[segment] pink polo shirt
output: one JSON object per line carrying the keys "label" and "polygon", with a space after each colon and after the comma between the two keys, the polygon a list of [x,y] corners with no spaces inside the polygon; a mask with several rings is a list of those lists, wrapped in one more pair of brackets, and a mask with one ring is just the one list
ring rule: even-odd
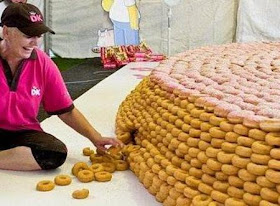
{"label": "pink polo shirt", "polygon": [[0,57],[0,128],[8,130],[42,130],[39,121],[37,120],[40,104],[41,103],[48,114],[61,114],[70,111],[74,108],[72,100],[68,92],[60,72],[54,62],[43,52],[38,49],[34,49],[30,58],[23,60],[14,76],[12,76],[10,68],[6,61]]}

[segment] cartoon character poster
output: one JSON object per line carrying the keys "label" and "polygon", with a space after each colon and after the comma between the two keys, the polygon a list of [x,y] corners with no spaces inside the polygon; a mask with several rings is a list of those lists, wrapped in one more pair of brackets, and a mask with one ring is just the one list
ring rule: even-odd
{"label": "cartoon character poster", "polygon": [[114,32],[114,37],[115,45],[139,45],[139,26],[140,14],[136,5],[136,0],[102,0],[102,6],[105,11],[109,12],[109,16],[113,24]]}

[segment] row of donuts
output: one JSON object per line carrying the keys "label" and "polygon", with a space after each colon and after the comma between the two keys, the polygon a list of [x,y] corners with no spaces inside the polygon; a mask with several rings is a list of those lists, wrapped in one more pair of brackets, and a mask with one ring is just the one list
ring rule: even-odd
{"label": "row of donuts", "polygon": [[[131,109],[131,115],[138,115],[138,122],[136,118],[130,117],[130,121],[135,123],[136,127],[138,127],[138,132],[145,138],[149,138],[149,135],[155,137],[150,140],[156,145],[159,146],[161,153],[168,145],[167,149],[171,149],[177,146],[182,145],[172,154],[176,157],[173,157],[174,161],[172,162],[178,165],[182,158],[178,162],[178,157],[182,156],[182,151],[183,146],[189,146],[189,150],[190,152],[187,156],[183,155],[184,159],[188,160],[188,165],[192,164],[196,166],[195,169],[189,170],[191,168],[188,168],[189,172],[194,171],[198,178],[202,178],[202,172],[201,167],[207,171],[211,171],[209,164],[212,169],[214,169],[210,174],[210,177],[216,169],[217,174],[224,178],[228,176],[221,174],[224,172],[220,169],[223,167],[225,171],[233,176],[237,174],[231,171],[237,171],[236,166],[229,164],[222,166],[225,162],[224,158],[227,157],[227,161],[232,158],[234,154],[227,153],[234,150],[229,146],[225,140],[235,139],[237,145],[237,140],[239,136],[245,135],[247,129],[252,134],[256,132],[266,133],[262,131],[257,129],[250,129],[241,124],[235,125],[230,123],[226,121],[226,119],[215,116],[213,113],[206,113],[202,111],[202,108],[195,108],[195,102],[191,103],[189,101],[177,99],[173,97],[174,105],[170,104],[171,102],[164,98],[162,102],[158,101],[158,98],[150,98],[147,96],[147,88],[144,87],[142,96],[139,91],[133,93],[133,95],[136,94],[137,98],[128,98],[129,100],[135,102],[128,104],[124,105],[126,111],[120,111],[120,114],[125,115],[128,111],[127,110]],[[149,93],[150,97],[156,93],[161,94],[161,93],[166,95],[166,91],[159,91],[159,88],[155,88],[155,92]],[[177,106],[182,106],[186,110],[178,114],[179,109],[173,109]],[[167,107],[170,111],[168,116],[168,110],[159,107],[164,102],[165,107],[166,107],[165,103],[169,103]],[[205,157],[211,159],[206,161],[203,168],[200,160],[204,159],[205,162]],[[182,119],[178,118],[169,118],[172,117],[172,113],[177,113]],[[240,158],[237,154],[234,159],[235,164],[239,162]],[[179,139],[173,138],[165,143],[166,147],[163,146],[164,141],[173,136]],[[241,142],[245,140],[246,143],[247,139],[242,136],[239,140]],[[164,124],[166,126],[172,123],[174,124],[173,127],[168,127],[164,128]],[[224,145],[225,151],[222,151],[221,148],[222,143],[226,143]],[[240,198],[240,191],[234,188],[229,191],[238,191]],[[209,142],[205,141],[210,139],[210,144],[212,143],[211,147],[207,148],[209,146]],[[184,132],[179,132],[180,136],[175,134],[178,133],[178,129]],[[145,104],[140,106],[134,103],[139,103]],[[220,127],[227,131],[224,131],[219,128],[220,125],[224,125]],[[185,140],[190,145],[183,144]],[[149,125],[147,130],[144,125]],[[172,135],[166,135],[168,131]],[[242,151],[243,145],[239,145]],[[150,104],[148,107],[147,104],[150,100]],[[138,110],[132,107],[133,104]],[[153,105],[155,109],[152,109],[151,105]],[[147,107],[148,112],[144,112]],[[197,117],[202,116],[202,120]],[[160,123],[160,127],[158,127],[157,123]],[[219,152],[219,157],[217,160],[217,155]],[[261,145],[256,144],[257,148]],[[158,113],[163,115],[159,117]],[[254,163],[252,164],[253,168],[255,167]],[[198,152],[199,154],[200,159],[198,159]],[[208,110],[212,110],[209,106]],[[139,127],[139,125],[143,125],[143,127]],[[242,134],[235,133],[237,131]],[[227,139],[225,139],[226,133],[227,135]],[[162,103],[158,106],[157,103]],[[200,141],[200,148],[198,146]],[[220,163],[218,159],[222,160]],[[243,170],[239,173],[242,174]],[[167,97],[171,97],[169,94]],[[147,114],[152,114],[153,116],[149,115]],[[183,124],[186,127],[182,127]],[[180,128],[176,128],[177,125]],[[178,145],[178,139],[180,140]],[[199,150],[203,148],[205,150]],[[169,121],[164,121],[164,119]],[[169,144],[172,142],[174,144]],[[260,149],[255,149],[258,151]],[[203,125],[201,129],[201,125]],[[159,140],[163,142],[157,141]],[[233,142],[229,142],[230,144]],[[173,123],[177,122],[176,124]],[[225,181],[224,179],[221,180]],[[213,176],[212,179],[213,182]]]}

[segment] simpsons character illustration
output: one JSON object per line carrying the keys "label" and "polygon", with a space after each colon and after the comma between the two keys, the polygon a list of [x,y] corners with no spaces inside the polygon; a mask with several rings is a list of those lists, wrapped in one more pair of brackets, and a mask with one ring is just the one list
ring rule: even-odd
{"label": "simpsons character illustration", "polygon": [[113,24],[114,30],[114,37],[115,45],[139,45],[139,24],[140,14],[136,5],[136,0],[102,0],[102,6],[105,11],[109,12],[109,16]]}

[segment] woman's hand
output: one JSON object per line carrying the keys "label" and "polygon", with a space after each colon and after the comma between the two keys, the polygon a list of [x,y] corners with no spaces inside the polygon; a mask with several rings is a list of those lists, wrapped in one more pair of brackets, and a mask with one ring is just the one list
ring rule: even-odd
{"label": "woman's hand", "polygon": [[107,137],[98,137],[100,138],[95,138],[93,142],[93,143],[96,147],[98,149],[102,151],[106,151],[108,149],[104,146],[108,145],[111,145],[115,147],[123,147],[123,143],[119,140],[115,138]]}

